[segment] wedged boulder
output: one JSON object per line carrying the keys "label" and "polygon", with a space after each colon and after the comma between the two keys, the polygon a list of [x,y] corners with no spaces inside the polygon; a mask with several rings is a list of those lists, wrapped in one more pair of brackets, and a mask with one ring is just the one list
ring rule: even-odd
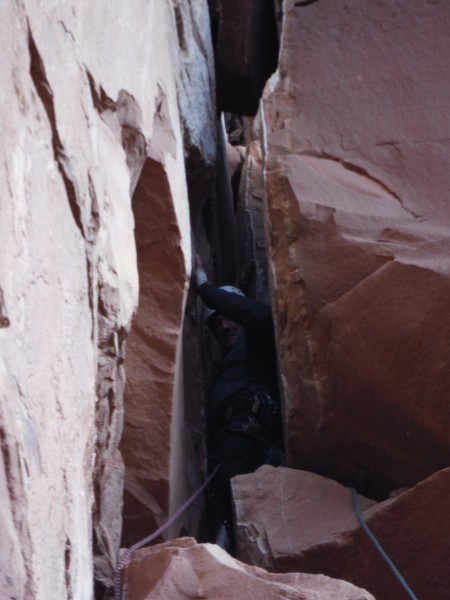
{"label": "wedged boulder", "polygon": [[209,0],[215,53],[218,110],[251,116],[256,114],[264,86],[268,78],[276,68],[278,56],[278,47],[277,30],[273,0]]}
{"label": "wedged boulder", "polygon": [[351,481],[378,499],[397,487],[410,486],[450,464],[449,408],[450,314],[447,307],[450,290],[449,230],[450,204],[445,200],[450,183],[450,124],[443,106],[448,95],[446,65],[450,59],[450,12],[445,4],[403,0],[399,2],[320,2],[298,7],[293,0],[284,3],[285,16],[278,79],[264,103],[267,214],[273,294],[286,412],[288,466],[318,470],[337,479]]}
{"label": "wedged boulder", "polygon": [[231,600],[240,600],[253,597],[259,600],[374,600],[371,594],[346,582],[337,580],[321,575],[312,575],[300,573],[278,574],[269,573],[260,568],[246,565],[233,558],[218,546],[210,544],[197,544],[193,538],[181,538],[162,544],[137,551],[128,567],[124,571],[124,600],[181,600],[195,598]]}
{"label": "wedged boulder", "polygon": [[[236,521],[237,558],[245,562],[250,562],[271,571],[283,572],[298,571],[323,574],[351,582],[368,590],[377,598],[385,600],[396,600],[406,594],[398,581],[361,527],[357,518],[351,490],[333,481],[312,473],[292,469],[263,466],[253,474],[238,476],[232,481]],[[450,527],[446,507],[450,489],[450,468],[436,474],[414,487],[378,504],[372,500],[358,496],[362,514],[368,526],[417,597],[443,600],[448,597],[450,582],[448,563],[450,552]]]}

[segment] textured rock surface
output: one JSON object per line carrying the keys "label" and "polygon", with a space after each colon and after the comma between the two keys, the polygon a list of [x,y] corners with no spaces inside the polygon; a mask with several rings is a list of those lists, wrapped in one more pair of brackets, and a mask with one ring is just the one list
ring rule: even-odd
{"label": "textured rock surface", "polygon": [[[170,299],[171,309],[161,327],[162,346],[155,343],[154,353],[162,352],[165,362],[155,365],[166,371],[166,387],[157,391],[166,394],[166,447],[174,442],[164,457],[164,466],[180,473],[182,414],[170,409],[181,385],[181,328],[190,259],[189,213],[184,165],[183,138],[176,83],[181,83],[176,15],[171,1],[159,0],[128,5],[114,1],[99,5],[86,2],[6,3],[0,8],[2,87],[1,127],[6,151],[0,166],[0,235],[5,242],[0,263],[0,408],[0,495],[2,515],[0,566],[0,594],[2,598],[92,598],[94,548],[97,579],[110,583],[119,544],[124,467],[117,449],[122,429],[125,343],[139,292],[131,195],[136,188],[136,217],[143,220],[137,224],[141,260],[153,235],[153,279],[159,293],[146,298],[149,311]],[[207,161],[213,151],[214,130],[209,139],[191,124],[192,139],[201,140]],[[167,493],[167,511],[185,492],[182,478]],[[144,201],[155,200],[145,183],[167,192],[152,209]],[[205,1],[191,6],[193,13],[207,10]],[[143,291],[151,286],[143,266]],[[213,114],[212,97],[205,101]]]}
{"label": "textured rock surface", "polygon": [[[236,516],[237,555],[239,559],[272,571],[320,573],[351,582],[368,590],[378,599],[395,600],[407,595],[359,525],[355,512],[351,491],[335,482],[305,471],[263,466],[256,473],[237,477],[232,481]],[[413,488],[379,504],[360,496],[359,501],[364,518],[371,530],[418,598],[446,599],[450,581],[448,569],[448,558],[450,554],[450,528],[445,507],[450,490],[450,468],[436,474]]]}
{"label": "textured rock surface", "polygon": [[380,496],[394,488],[413,484],[450,463],[450,443],[447,433],[450,414],[448,400],[450,348],[450,316],[448,308],[450,266],[449,205],[450,120],[444,106],[448,91],[446,68],[450,55],[450,8],[447,4],[405,0],[394,5],[390,2],[319,2],[300,8],[286,1],[278,84],[265,102],[267,188],[271,267],[286,406],[288,464],[318,470],[358,484],[369,493]]}
{"label": "textured rock surface", "polygon": [[322,575],[311,575],[299,573],[283,574],[268,573],[262,569],[246,565],[234,559],[217,546],[209,544],[196,544],[192,538],[183,538],[143,550],[139,550],[126,570],[124,578],[125,588],[124,599],[129,600],[181,600],[191,598],[234,600],[253,597],[263,600],[289,599],[294,600],[373,600],[373,596],[365,591],[346,582],[332,579]]}
{"label": "textured rock surface", "polygon": [[176,65],[178,70],[176,81],[182,126],[190,204],[193,217],[193,228],[197,234],[195,216],[204,204],[210,193],[214,177],[217,158],[217,114],[215,98],[215,76],[209,14],[207,0],[195,0],[188,2],[181,0],[173,0],[177,28],[178,44]]}
{"label": "textured rock surface", "polygon": [[213,33],[215,45],[217,84],[217,101],[219,110],[251,116],[256,114],[264,85],[267,79],[277,66],[278,47],[277,32],[273,0],[209,0],[211,10]]}
{"label": "textured rock surface", "polygon": [[[1,404],[2,458],[7,482],[1,493],[10,497],[4,508],[12,513],[8,524],[15,532],[1,546],[8,549],[0,570],[5,581],[2,598],[90,597],[92,588],[92,524],[102,528],[102,538],[96,538],[98,551],[108,562],[118,543],[117,523],[110,529],[112,515],[106,515],[99,499],[108,479],[120,508],[121,467],[109,469],[120,434],[123,369],[120,365],[123,341],[137,298],[137,277],[129,190],[130,178],[122,145],[99,115],[90,87],[90,69],[95,70],[94,60],[82,59],[85,37],[76,31],[76,20],[68,4],[56,10],[51,19],[45,8],[21,3],[2,6],[2,46],[3,98],[9,98],[7,111],[3,100],[2,121],[3,138],[9,149],[1,165],[1,238],[7,240],[1,259],[2,310],[10,325],[1,330]],[[92,519],[94,469],[98,492]],[[111,93],[117,97],[118,90],[111,84]],[[122,228],[113,227],[120,219]]]}
{"label": "textured rock surface", "polygon": [[[212,46],[206,0],[165,0],[95,3],[79,0],[36,2],[23,0],[0,7],[1,127],[4,149],[0,170],[0,239],[4,240],[0,266],[0,598],[7,600],[92,598],[92,578],[110,585],[119,544],[123,481],[125,476],[125,546],[150,533],[198,485],[205,464],[201,417],[202,387],[210,368],[200,334],[196,339],[197,311],[193,290],[187,301],[192,239],[218,284],[238,280],[238,240],[233,192],[225,162],[226,142],[216,116]],[[261,144],[252,138],[246,153],[237,218],[254,213],[241,229],[244,284],[263,296],[265,272],[260,217],[264,173],[267,179],[270,265],[284,387],[290,463],[329,472],[378,493],[416,481],[448,463],[449,276],[447,219],[449,121],[446,108],[450,9],[441,2],[317,2],[303,10],[286,1],[281,70],[271,85],[262,115]],[[162,572],[154,593],[188,594],[208,589],[209,597],[237,597],[370,598],[365,592],[323,577],[274,575],[239,564],[215,548],[183,541],[144,551]],[[258,91],[274,64],[266,17],[273,2],[211,2],[216,20],[220,105],[247,113],[256,109]],[[369,521],[395,554],[399,550],[391,534],[393,520],[411,516],[399,530],[411,565],[425,564],[430,577],[419,582],[419,593],[443,599],[448,546],[413,543],[406,527],[417,532],[425,518],[434,541],[446,530],[437,508],[448,493],[448,473],[443,471],[399,498],[367,511]],[[343,578],[367,576],[369,585],[386,597],[372,548],[355,526],[338,512],[340,551],[323,526],[320,553],[315,539],[301,555],[310,570],[338,569]],[[173,537],[197,529],[200,503],[166,534]],[[137,576],[147,595],[144,557],[130,567],[130,586]],[[128,376],[125,431],[120,452],[125,368]],[[127,335],[138,304],[138,266],[140,275],[139,307],[130,340]],[[347,558],[366,543],[356,562]],[[292,561],[284,547],[281,561]],[[337,506],[326,504],[330,518]]]}
{"label": "textured rock surface", "polygon": [[267,259],[264,226],[263,201],[264,197],[263,163],[260,140],[254,140],[248,144],[240,182],[239,199],[237,210],[238,234],[239,232],[240,282],[242,289],[246,290],[248,294],[260,301],[270,303],[268,291]]}
{"label": "textured rock surface", "polygon": [[[211,174],[215,168],[217,148],[217,119],[215,115],[213,57],[206,0],[188,3],[175,2],[174,9],[175,22],[168,20],[172,38],[163,28],[161,42],[166,64],[161,66],[166,82],[165,89],[160,88],[155,103],[156,111],[146,159],[133,197],[140,282],[139,306],[127,348],[127,363],[126,417],[121,447],[126,465],[123,545],[129,546],[146,536],[166,519],[168,514],[178,507],[198,479],[198,475],[188,478],[188,473],[200,471],[193,451],[189,452],[191,441],[185,431],[184,390],[191,394],[191,381],[184,387],[183,370],[182,335],[190,253],[190,224],[184,160],[190,169],[191,201],[194,214],[203,200],[200,193],[211,185]],[[181,530],[195,532],[198,513],[189,518],[181,519],[167,535],[179,535]],[[196,178],[200,169],[207,181],[198,185]],[[179,44],[179,52],[171,52],[170,47]],[[179,115],[176,105],[177,97],[179,101]],[[196,357],[192,345],[189,351]]]}
{"label": "textured rock surface", "polygon": [[[270,570],[283,571],[296,571],[304,556],[315,551],[317,547],[329,548],[334,544],[338,545],[340,541],[337,536],[358,530],[358,521],[353,509],[351,491],[336,482],[312,473],[286,468],[276,468],[265,465],[252,474],[238,477],[233,480],[233,494],[236,518],[237,557],[241,560]],[[368,509],[377,503],[362,497],[361,503],[362,509]]]}

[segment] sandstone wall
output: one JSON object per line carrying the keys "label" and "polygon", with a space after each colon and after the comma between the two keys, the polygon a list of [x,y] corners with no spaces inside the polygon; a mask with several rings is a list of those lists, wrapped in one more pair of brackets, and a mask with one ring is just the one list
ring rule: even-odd
{"label": "sandstone wall", "polygon": [[[92,594],[94,544],[97,579],[110,582],[119,543],[122,502],[123,464],[117,449],[122,428],[125,342],[139,295],[134,223],[137,219],[138,259],[142,274],[143,308],[152,312],[153,323],[136,323],[146,341],[156,339],[152,329],[161,317],[161,307],[170,300],[171,311],[165,315],[153,354],[145,358],[155,374],[155,396],[168,408],[162,433],[165,452],[161,465],[165,475],[179,472],[180,442],[169,452],[170,440],[177,440],[182,416],[171,409],[181,394],[181,329],[191,252],[183,141],[187,126],[209,163],[214,152],[214,134],[204,137],[200,116],[180,119],[176,81],[181,81],[176,5],[166,0],[127,2],[3,3],[0,9],[2,86],[1,126],[5,148],[0,169],[0,224],[3,250],[0,262],[1,369],[0,414],[1,451],[0,488],[2,515],[0,590],[1,598],[91,598]],[[205,3],[199,1],[190,8],[203,37],[207,36]],[[183,480],[167,494],[166,511],[184,494]],[[211,96],[205,101],[212,112]]]}
{"label": "sandstone wall", "polygon": [[[172,22],[166,19],[166,27],[156,41],[169,62],[164,68],[165,89],[160,88],[155,103],[153,131],[148,147],[148,157],[144,164],[133,198],[140,281],[139,307],[128,344],[126,365],[127,377],[125,426],[121,446],[126,465],[123,545],[129,546],[146,536],[164,522],[170,512],[178,507],[198,478],[199,474],[189,481],[187,475],[196,456],[194,452],[185,452],[190,443],[189,434],[185,429],[182,336],[187,286],[187,262],[190,258],[190,215],[184,161],[188,166],[192,212],[205,201],[201,197],[211,186],[216,161],[217,145],[217,127],[214,103],[214,77],[207,5],[201,0],[191,3],[175,2]],[[173,527],[174,536],[183,530],[195,531],[198,515],[186,516]],[[196,355],[191,338],[188,352]],[[206,181],[198,183],[199,173],[203,173]],[[203,466],[195,464],[194,474]],[[191,386],[187,385],[188,394],[193,395]]]}
{"label": "sandstone wall", "polygon": [[285,4],[279,71],[264,106],[266,142],[267,227],[286,412],[285,417],[289,465],[306,467],[359,485],[369,494],[382,496],[394,487],[410,485],[449,464],[450,450],[448,435],[449,410],[447,401],[450,323],[447,307],[450,287],[448,190],[450,122],[445,106],[448,89],[446,72],[450,54],[450,9],[445,3],[416,1],[388,2],[321,1],[302,7],[289,0]]}
{"label": "sandstone wall", "polygon": [[[0,266],[0,589],[1,599],[92,599],[93,579],[110,586],[120,541],[123,485],[125,481],[125,547],[147,535],[173,512],[202,479],[205,460],[201,416],[204,384],[210,370],[205,343],[197,328],[197,301],[189,280],[193,239],[215,283],[238,283],[265,299],[266,267],[261,226],[262,196],[266,194],[266,238],[285,407],[285,425],[289,466],[318,470],[380,498],[396,486],[411,485],[449,464],[447,401],[450,324],[447,308],[449,288],[448,181],[450,125],[446,109],[450,10],[443,2],[345,0],[296,6],[294,0],[284,1],[280,66],[270,85],[245,151],[240,200],[236,203],[226,161],[226,138],[216,110],[214,62],[207,0],[162,0],[100,3],[20,0],[0,6],[3,158],[0,168],[0,233],[3,244]],[[274,69],[275,38],[261,66],[258,61],[267,21],[259,9],[273,15],[271,1],[235,4],[212,0],[220,106],[253,115],[264,77]],[[166,536],[197,532],[201,507],[198,503]],[[123,425],[125,370],[127,374],[124,434],[118,451]],[[421,501],[426,505],[427,484],[421,488]],[[245,578],[254,571],[234,566]]]}

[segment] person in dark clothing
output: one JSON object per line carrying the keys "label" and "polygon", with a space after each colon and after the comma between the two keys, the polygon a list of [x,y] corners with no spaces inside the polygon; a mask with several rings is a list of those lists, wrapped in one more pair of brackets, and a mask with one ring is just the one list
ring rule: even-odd
{"label": "person in dark clothing", "polygon": [[279,405],[278,382],[274,330],[270,306],[253,301],[236,288],[229,286],[217,288],[208,283],[205,271],[197,257],[197,292],[208,310],[207,322],[221,347],[223,356],[218,368],[210,383],[206,411],[209,448],[221,466],[217,476],[217,487],[224,503],[224,520],[230,521],[231,499],[230,479],[236,475],[252,472],[265,463],[273,463],[274,447],[281,448],[281,423]]}

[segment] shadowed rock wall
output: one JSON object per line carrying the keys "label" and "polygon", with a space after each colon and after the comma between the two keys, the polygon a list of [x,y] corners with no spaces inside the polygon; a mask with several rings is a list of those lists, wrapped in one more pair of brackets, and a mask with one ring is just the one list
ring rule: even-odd
{"label": "shadowed rock wall", "polygon": [[[153,130],[148,142],[148,157],[143,166],[133,197],[140,282],[139,307],[128,344],[126,366],[128,380],[125,404],[126,416],[121,448],[126,464],[123,545],[128,547],[145,537],[164,522],[193,490],[203,470],[203,465],[192,447],[191,430],[186,431],[184,409],[186,393],[189,402],[196,395],[195,380],[184,382],[182,340],[191,248],[191,215],[196,215],[212,193],[216,165],[217,143],[217,120],[214,104],[214,77],[208,12],[206,2],[200,0],[190,3],[174,2],[173,20],[168,20],[164,34],[165,51],[171,59],[164,89],[160,87],[155,103]],[[182,531],[197,532],[200,505],[182,517],[165,536],[176,536]],[[198,364],[194,339],[189,340],[188,355]],[[191,414],[192,419],[198,421],[198,415]],[[199,230],[200,223],[192,229]]]}
{"label": "shadowed rock wall", "polygon": [[278,45],[276,14],[273,0],[209,0],[215,52],[215,63],[217,75],[217,103],[219,110],[250,116],[254,116],[257,112],[260,98],[267,79],[274,71],[277,65]]}

